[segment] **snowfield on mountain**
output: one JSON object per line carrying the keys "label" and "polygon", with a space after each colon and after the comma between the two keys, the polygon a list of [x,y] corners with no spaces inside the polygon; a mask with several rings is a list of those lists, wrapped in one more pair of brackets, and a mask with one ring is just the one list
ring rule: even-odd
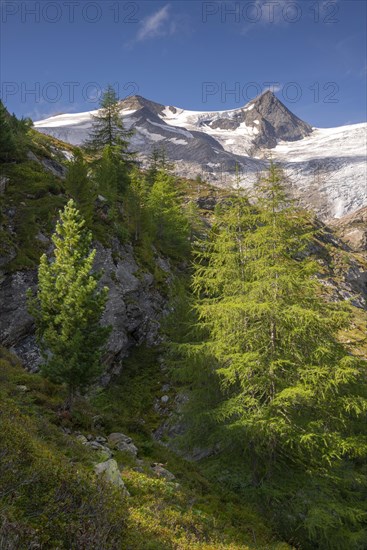
{"label": "snowfield on mountain", "polygon": [[[191,111],[176,107],[162,105],[139,96],[133,96],[121,101],[121,114],[126,128],[133,128],[135,132],[131,142],[131,148],[139,153],[139,160],[145,165],[149,155],[155,147],[163,148],[169,160],[174,161],[176,174],[194,178],[198,175],[217,186],[224,187],[231,185],[235,179],[236,165],[239,166],[241,186],[251,188],[261,170],[267,166],[270,157],[281,164],[289,180],[289,184],[294,196],[306,207],[314,210],[322,220],[337,218],[355,211],[367,204],[366,123],[355,124],[333,128],[313,128],[288,110],[272,92],[267,91],[241,108],[214,112]],[[40,131],[75,145],[82,145],[91,129],[92,117],[97,111],[83,113],[61,114],[35,122],[35,127]]]}

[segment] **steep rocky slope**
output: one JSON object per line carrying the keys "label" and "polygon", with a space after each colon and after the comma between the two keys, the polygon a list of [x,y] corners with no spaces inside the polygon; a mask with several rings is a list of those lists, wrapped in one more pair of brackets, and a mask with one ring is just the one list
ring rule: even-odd
{"label": "steep rocky slope", "polygon": [[345,243],[347,243],[352,251],[359,252],[367,258],[367,207],[364,207],[339,219],[330,221],[330,225]]}
{"label": "steep rocky slope", "polygon": [[[153,345],[160,341],[159,333],[160,321],[166,307],[166,299],[156,286],[154,276],[147,271],[142,271],[135,258],[131,245],[122,245],[116,238],[109,247],[96,242],[97,252],[95,266],[97,270],[103,269],[102,285],[109,287],[109,296],[102,322],[113,327],[107,346],[106,365],[115,365],[115,371],[119,369],[120,360],[127,355],[131,347],[142,344]],[[41,360],[40,354],[35,341],[33,320],[27,311],[26,294],[28,288],[35,289],[37,278],[36,269],[20,270],[13,273],[6,273],[6,265],[2,272],[0,282],[0,302],[2,306],[0,321],[0,343],[13,350],[23,362],[27,369],[36,370]],[[156,262],[164,268],[163,275],[170,277],[169,263],[157,256]],[[109,370],[106,380],[113,371]]]}
{"label": "steep rocky slope", "polygon": [[[58,210],[64,206],[66,199],[62,177],[65,172],[64,164],[70,153],[64,149],[62,144],[43,138],[42,146],[36,145],[25,162],[6,166],[2,178],[3,185],[0,195],[1,216],[0,281],[0,344],[12,349],[23,362],[27,369],[36,370],[41,358],[35,342],[33,320],[27,311],[26,292],[28,288],[35,289],[37,278],[37,265],[40,254],[44,252],[48,254],[52,251],[51,234],[53,230]],[[94,244],[97,250],[95,269],[104,271],[101,283],[110,289],[108,301],[102,321],[113,327],[108,343],[105,361],[111,368],[109,374],[132,347],[143,343],[153,345],[159,342],[159,320],[165,312],[167,297],[166,281],[172,278],[170,263],[153,249],[150,269],[138,257],[138,253],[128,241],[118,238],[114,228],[106,221],[103,202],[98,202],[95,231],[101,236]]]}
{"label": "steep rocky slope", "polygon": [[[62,185],[62,178],[65,171],[64,164],[71,152],[63,142],[55,142],[50,138],[42,138],[44,142],[29,153],[27,162],[10,167],[2,177],[1,195],[2,219],[1,227],[2,245],[0,260],[0,302],[2,306],[0,321],[0,343],[13,350],[29,369],[36,370],[41,358],[35,342],[33,323],[26,306],[26,290],[36,286],[36,266],[40,253],[52,251],[50,237],[57,211],[65,202]],[[119,371],[122,358],[126,357],[132,347],[143,344],[152,345],[160,341],[159,331],[160,320],[167,310],[167,285],[173,276],[170,262],[153,251],[153,262],[149,267],[143,265],[136,250],[127,242],[122,242],[114,235],[109,226],[102,224],[99,230],[103,240],[95,243],[97,248],[96,267],[104,272],[101,284],[109,286],[109,297],[103,321],[113,327],[109,340],[105,360],[109,367],[106,372],[105,383],[109,380],[111,374]],[[333,226],[345,243],[329,231],[323,232],[323,241],[316,252],[328,274],[324,281],[339,299],[350,298],[357,307],[364,307],[367,295],[365,266],[362,256],[353,252],[362,251],[365,245],[365,208],[353,214],[334,222]],[[204,213],[213,209],[220,196],[210,187],[200,195],[195,187],[186,184],[185,193],[191,193]],[[96,207],[103,216],[103,202]]]}

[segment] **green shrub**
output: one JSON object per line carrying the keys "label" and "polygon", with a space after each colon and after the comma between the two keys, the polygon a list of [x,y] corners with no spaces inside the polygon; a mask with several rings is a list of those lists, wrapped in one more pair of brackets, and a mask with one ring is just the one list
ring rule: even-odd
{"label": "green shrub", "polygon": [[[0,440],[0,509],[2,513],[2,525],[0,535],[12,540],[15,548],[30,548],[37,543],[42,548],[68,549],[72,548],[96,550],[122,548],[124,539],[126,518],[126,505],[121,491],[101,482],[97,483],[91,472],[83,465],[70,462],[57,450],[46,444],[37,434],[37,425],[33,420],[22,413],[9,400],[2,400],[0,411],[0,429],[2,436]],[[16,525],[17,534],[12,531],[11,525]]]}

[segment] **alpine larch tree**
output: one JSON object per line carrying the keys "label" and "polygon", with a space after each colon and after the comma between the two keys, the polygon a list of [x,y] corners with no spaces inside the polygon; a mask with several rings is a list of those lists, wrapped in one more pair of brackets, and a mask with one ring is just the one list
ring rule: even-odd
{"label": "alpine larch tree", "polygon": [[366,362],[350,353],[338,340],[338,331],[349,326],[350,316],[347,305],[326,300],[324,288],[319,281],[320,264],[312,259],[309,251],[315,235],[310,216],[296,207],[286,194],[280,170],[272,163],[269,173],[260,179],[255,190],[256,204],[252,205],[239,193],[218,208],[210,238],[201,242],[197,249],[192,285],[196,298],[195,306],[201,340],[179,345],[178,349],[187,356],[188,371],[196,382],[191,409],[195,414],[193,429],[197,430],[198,418],[202,423],[199,437],[204,437],[211,426],[211,443],[216,442],[232,461],[234,456],[242,457],[244,467],[237,481],[239,485],[255,488],[283,526],[285,534],[309,548],[364,548],[366,533],[361,524],[366,512],[363,503],[363,487],[366,481],[364,467],[367,449],[366,426],[367,397]]}
{"label": "alpine larch tree", "polygon": [[89,176],[89,168],[81,152],[78,148],[74,153],[74,157],[68,164],[68,169],[65,181],[65,186],[68,193],[74,200],[78,209],[84,218],[87,227],[91,227],[93,218],[93,208],[96,195],[96,191],[91,179]]}
{"label": "alpine larch tree", "polygon": [[175,184],[175,178],[164,170],[159,170],[150,191],[148,198],[147,203],[152,221],[152,231],[158,245],[163,252],[180,256],[186,256],[189,252],[189,226]]}
{"label": "alpine larch tree", "polygon": [[121,108],[119,100],[113,87],[109,85],[102,95],[98,112],[92,118],[92,127],[88,138],[84,144],[85,149],[94,156],[92,164],[94,168],[96,180],[102,179],[101,185],[110,196],[110,200],[114,203],[117,198],[121,198],[129,184],[129,171],[135,164],[135,153],[129,150],[129,141],[134,131],[125,130],[120,112]]}
{"label": "alpine larch tree", "polygon": [[30,144],[29,132],[33,124],[31,120],[27,118],[18,119],[14,114],[12,115],[8,112],[2,101],[0,99],[0,163],[17,162],[24,160]]}
{"label": "alpine larch tree", "polygon": [[110,84],[103,93],[101,98],[98,112],[92,118],[92,128],[89,136],[85,143],[85,147],[92,152],[101,152],[107,146],[111,147],[112,149],[119,158],[127,162],[131,162],[134,154],[128,150],[129,141],[134,132],[125,129],[123,123],[120,112],[121,108],[119,100],[115,91]]}

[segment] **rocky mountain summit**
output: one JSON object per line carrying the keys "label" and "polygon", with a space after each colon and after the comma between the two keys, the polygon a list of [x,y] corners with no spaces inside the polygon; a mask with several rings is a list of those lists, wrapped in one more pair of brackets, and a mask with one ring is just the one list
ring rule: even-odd
{"label": "rocky mountain summit", "polygon": [[220,113],[207,123],[212,129],[228,130],[236,130],[243,124],[254,131],[255,137],[253,138],[254,150],[262,148],[274,148],[279,141],[296,141],[312,133],[312,127],[308,124],[297,117],[282,104],[271,91],[267,91],[247,104],[249,105],[235,111],[232,116],[228,116],[228,112]]}

